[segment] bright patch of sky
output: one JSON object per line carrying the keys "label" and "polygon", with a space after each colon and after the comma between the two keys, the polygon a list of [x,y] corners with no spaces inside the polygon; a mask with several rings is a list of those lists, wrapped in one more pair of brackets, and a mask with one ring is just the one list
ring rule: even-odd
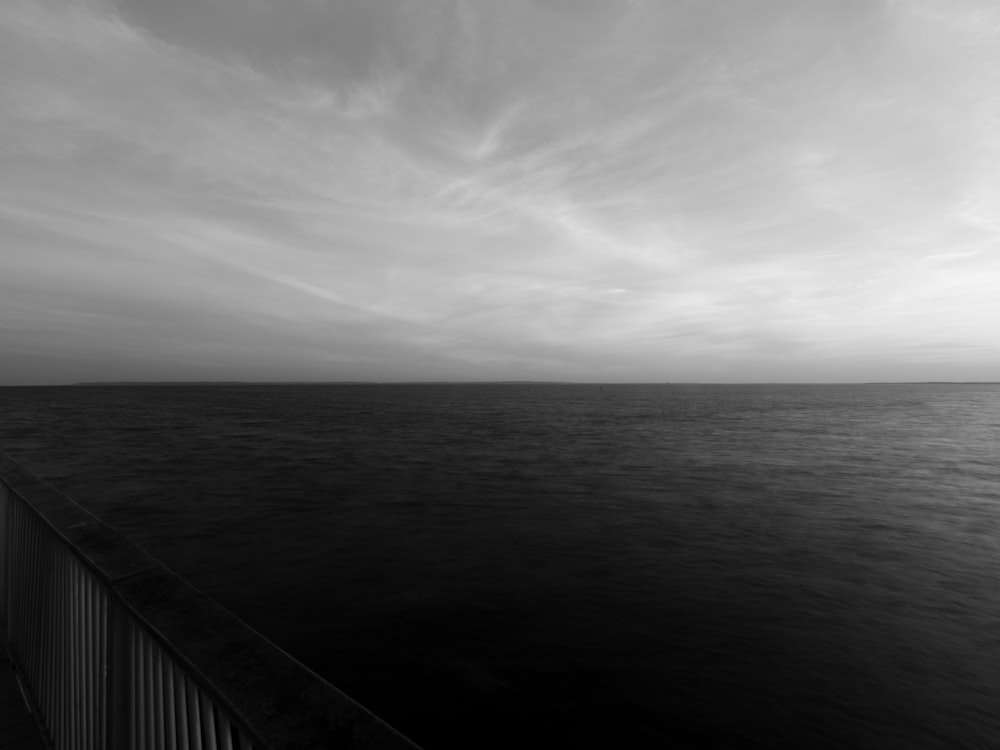
{"label": "bright patch of sky", "polygon": [[54,383],[84,380],[292,380],[553,379],[593,381],[791,381],[1000,379],[1000,7],[986,0],[322,0],[4,0],[0,13],[0,383]]}

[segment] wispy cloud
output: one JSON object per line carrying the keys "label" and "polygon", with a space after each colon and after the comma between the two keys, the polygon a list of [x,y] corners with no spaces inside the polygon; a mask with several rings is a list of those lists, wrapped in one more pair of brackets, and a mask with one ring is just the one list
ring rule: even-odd
{"label": "wispy cloud", "polygon": [[116,366],[152,373],[159,366],[197,379],[205,368],[304,377],[555,377],[653,379],[762,377],[870,377],[869,370],[920,378],[922,340],[936,352],[964,352],[977,367],[1000,354],[986,320],[1000,312],[988,287],[998,270],[989,249],[1000,226],[1000,105],[996,13],[985,0],[916,0],[912,3],[754,2],[717,6],[662,2],[334,4],[289,0],[278,15],[272,3],[11,0],[0,8],[0,233],[0,347],[36,363],[42,380],[54,369],[94,373],[93,351],[104,352],[110,379]]}

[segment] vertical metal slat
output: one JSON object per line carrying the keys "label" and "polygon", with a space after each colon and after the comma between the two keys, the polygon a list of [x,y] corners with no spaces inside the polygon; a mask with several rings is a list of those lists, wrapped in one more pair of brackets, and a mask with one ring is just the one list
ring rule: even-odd
{"label": "vertical metal slat", "polygon": [[177,739],[177,718],[174,698],[173,671],[173,660],[164,653],[161,653],[162,671],[161,677],[162,691],[162,700],[164,716],[164,735],[165,747],[169,750],[175,750],[178,744]]}
{"label": "vertical metal slat", "polygon": [[63,554],[58,554],[56,561],[56,591],[58,614],[57,622],[57,646],[56,650],[58,654],[60,695],[56,712],[52,718],[60,749],[68,744],[69,736],[67,716],[71,708],[71,669],[66,641],[69,629],[66,621],[69,614],[67,597],[66,562]]}
{"label": "vertical metal slat", "polygon": [[214,707],[203,691],[199,689],[198,696],[200,711],[202,737],[205,750],[218,750],[216,723],[216,719]]}
{"label": "vertical metal slat", "polygon": [[188,712],[188,727],[192,750],[206,750],[206,746],[203,741],[202,730],[201,707],[199,701],[199,689],[190,678],[185,678],[185,691],[187,700]]}
{"label": "vertical metal slat", "polygon": [[173,697],[175,713],[175,740],[178,750],[189,750],[190,744],[188,728],[187,703],[184,688],[185,675],[173,661],[171,665],[172,677]]}
{"label": "vertical metal slat", "polygon": [[166,750],[165,743],[164,684],[163,653],[159,645],[150,639],[153,667],[153,683],[152,702],[154,714],[154,750]]}
{"label": "vertical metal slat", "polygon": [[86,614],[83,604],[83,581],[79,563],[70,555],[69,560],[71,576],[71,593],[70,604],[73,615],[72,619],[73,625],[70,642],[71,654],[75,667],[73,714],[73,737],[71,746],[76,750],[83,750],[83,743],[86,735],[85,724],[86,715],[85,700],[85,651],[84,640],[86,624],[85,620]]}
{"label": "vertical metal slat", "polygon": [[133,671],[133,678],[131,688],[131,696],[133,737],[131,747],[137,750],[142,750],[146,747],[145,742],[145,699],[143,691],[144,676],[144,663],[141,642],[141,635],[138,628],[132,627],[131,632],[131,637],[133,649],[132,659]]}

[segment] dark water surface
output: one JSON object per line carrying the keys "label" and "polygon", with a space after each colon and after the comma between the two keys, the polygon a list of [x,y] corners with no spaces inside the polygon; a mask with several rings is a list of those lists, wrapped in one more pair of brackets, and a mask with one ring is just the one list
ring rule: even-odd
{"label": "dark water surface", "polygon": [[427,749],[528,747],[997,748],[1000,737],[1000,385],[785,386],[520,385],[231,386],[0,388],[0,447],[93,511]]}

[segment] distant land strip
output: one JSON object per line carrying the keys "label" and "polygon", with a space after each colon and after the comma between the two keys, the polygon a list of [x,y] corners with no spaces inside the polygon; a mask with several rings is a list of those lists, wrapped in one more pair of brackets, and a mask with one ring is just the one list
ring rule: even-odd
{"label": "distant land strip", "polygon": [[[238,385],[466,385],[489,384],[536,384],[569,385],[590,384],[571,381],[499,380],[501,381],[91,381],[71,383],[70,386],[161,386]],[[656,383],[644,383],[647,385]]]}
{"label": "distant land strip", "polygon": [[451,381],[447,380],[421,381],[358,381],[354,380],[338,381],[249,381],[228,380],[224,381],[88,381],[71,383],[70,386],[194,386],[244,385],[248,386],[265,385],[483,385],[523,384],[528,385],[706,385],[757,386],[778,385],[782,386],[801,385],[808,386],[817,385],[1000,385],[1000,381],[876,381],[854,382],[748,382],[744,383],[692,382],[669,382],[665,381],[631,382],[520,380]]}

